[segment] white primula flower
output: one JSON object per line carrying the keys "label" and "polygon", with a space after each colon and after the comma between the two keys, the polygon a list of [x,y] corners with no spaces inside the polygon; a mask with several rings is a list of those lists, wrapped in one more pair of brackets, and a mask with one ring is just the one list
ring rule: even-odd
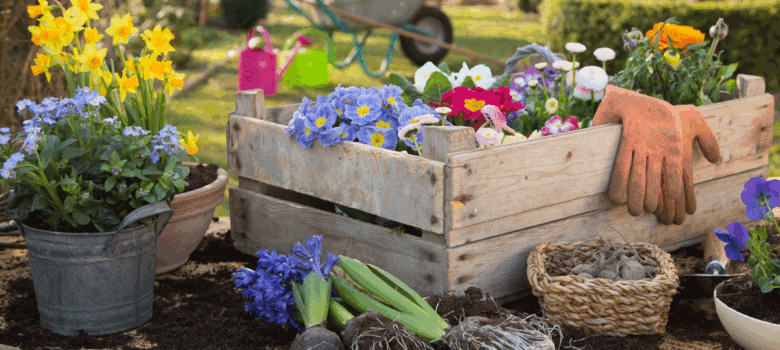
{"label": "white primula flower", "polygon": [[573,42],[565,44],[565,49],[575,54],[584,52],[586,50],[586,46],[580,43]]}
{"label": "white primula flower", "polygon": [[450,73],[452,74],[447,75],[447,77],[450,83],[453,88],[458,87],[462,84],[463,78],[466,78],[458,73],[454,72]]}
{"label": "white primula flower", "polygon": [[541,62],[534,65],[535,69],[539,70],[540,71],[544,70],[547,67],[548,63],[546,62]]}
{"label": "white primula flower", "polygon": [[564,71],[571,71],[573,68],[573,63],[569,61],[564,60],[560,60],[555,62],[552,64],[552,68]]}
{"label": "white primula flower", "polygon": [[414,85],[421,93],[425,87],[430,76],[435,72],[442,72],[431,62],[426,62],[425,64],[416,70],[414,78]]}
{"label": "white primula flower", "polygon": [[616,55],[615,51],[610,48],[604,47],[602,48],[596,49],[593,53],[594,55],[597,59],[598,60],[603,62],[615,59]]}
{"label": "white primula flower", "polygon": [[501,142],[501,144],[506,144],[520,141],[524,141],[528,139],[523,135],[519,133],[514,134],[516,135],[508,135],[504,136]]}
{"label": "white primula flower", "polygon": [[605,89],[609,81],[609,77],[605,70],[597,66],[587,66],[577,71],[575,80],[578,87],[581,86],[586,89],[597,91]]}
{"label": "white primula flower", "polygon": [[458,74],[462,76],[462,80],[467,76],[471,76],[474,81],[476,86],[485,89],[489,89],[496,79],[493,78],[490,68],[482,64],[477,65],[469,69],[464,61],[461,71]]}
{"label": "white primula flower", "polygon": [[559,105],[559,101],[555,98],[549,98],[545,103],[545,108],[547,112],[551,114],[555,113],[558,109]]}

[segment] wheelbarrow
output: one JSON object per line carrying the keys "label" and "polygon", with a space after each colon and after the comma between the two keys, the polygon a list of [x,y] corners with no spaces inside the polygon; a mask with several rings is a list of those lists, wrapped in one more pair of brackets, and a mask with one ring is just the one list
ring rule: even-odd
{"label": "wheelbarrow", "polygon": [[[445,57],[448,51],[455,51],[471,57],[504,66],[504,61],[493,58],[452,45],[453,37],[452,25],[446,14],[437,8],[424,6],[424,0],[331,0],[327,3],[323,0],[285,0],[289,7],[307,19],[313,27],[327,33],[331,38],[336,30],[351,35],[354,48],[345,60],[335,63],[336,68],[346,68],[357,60],[361,68],[367,75],[375,78],[383,76],[389,67],[396,41],[400,38],[401,48],[407,58],[419,66],[429,61],[437,63]],[[373,28],[389,29],[392,33],[385,57],[379,69],[375,72],[367,68],[364,56],[364,46],[368,38],[372,33]],[[362,38],[358,38],[358,31],[364,31]]]}

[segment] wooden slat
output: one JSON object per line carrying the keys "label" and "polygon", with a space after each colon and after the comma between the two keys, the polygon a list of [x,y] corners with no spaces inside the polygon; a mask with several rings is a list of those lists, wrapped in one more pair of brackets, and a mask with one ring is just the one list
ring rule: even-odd
{"label": "wooden slat", "polygon": [[315,209],[234,187],[230,189],[230,201],[231,227],[236,249],[247,254],[253,254],[261,249],[276,250],[281,253],[288,253],[296,242],[304,243],[309,235],[323,235],[323,256],[327,252],[339,255],[346,255],[366,263],[372,263],[386,270],[406,283],[422,295],[433,294],[441,294],[446,292],[447,262],[444,246],[431,243],[411,235],[394,233],[383,227],[359,221],[333,213]]}
{"label": "wooden slat", "polygon": [[[607,190],[622,131],[621,124],[611,124],[539,139],[504,145],[482,150],[450,154],[447,165],[452,168],[453,199],[463,201],[467,207],[453,211],[452,229],[448,234],[450,247],[541,223],[610,206],[601,195]],[[722,157],[720,164],[711,164],[702,157],[698,147],[694,147],[694,181],[697,183],[762,166],[768,161],[767,154],[772,142],[772,96],[766,94],[700,107],[701,111],[715,133],[719,143]],[[500,218],[499,223],[489,223]]]}
{"label": "wooden slat", "polygon": [[235,110],[236,114],[249,117],[250,118],[265,119],[264,96],[263,89],[256,89],[254,90],[249,90],[237,92],[235,100],[236,109]]}
{"label": "wooden slat", "polygon": [[750,75],[739,74],[736,80],[738,88],[742,97],[747,97],[764,94],[766,91],[765,85],[765,81],[762,77]]}
{"label": "wooden slat", "polygon": [[324,200],[372,213],[381,217],[438,233],[443,233],[443,163],[415,156],[352,142],[344,142],[328,148],[315,141],[310,148],[303,148],[285,131],[283,125],[240,116],[231,115],[228,122],[234,147],[228,147],[232,172],[240,176],[320,198]]}
{"label": "wooden slat", "polygon": [[637,217],[629,216],[625,205],[580,215],[534,227],[512,232],[504,235],[449,249],[450,289],[460,293],[470,286],[479,286],[482,290],[497,298],[529,288],[526,271],[527,258],[532,248],[543,242],[565,241],[569,242],[598,239],[597,232],[608,239],[623,241],[619,235],[606,225],[614,226],[632,242],[650,242],[668,251],[681,247],[681,243],[690,245],[701,241],[701,236],[715,228],[724,228],[730,223],[736,221],[748,222],[743,205],[739,199],[744,183],[753,176],[768,176],[768,167],[761,168],[698,184],[695,188],[699,205],[697,213],[687,218],[683,225],[662,226],[654,215],[645,213]]}
{"label": "wooden slat", "polygon": [[265,120],[284,125],[288,125],[294,114],[299,108],[301,104],[297,102],[297,104],[286,105],[282,106],[268,107],[265,112]]}

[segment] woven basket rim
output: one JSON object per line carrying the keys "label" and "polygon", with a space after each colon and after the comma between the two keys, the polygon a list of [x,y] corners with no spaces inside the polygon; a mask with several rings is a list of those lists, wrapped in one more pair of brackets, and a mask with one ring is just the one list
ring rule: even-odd
{"label": "woven basket rim", "polygon": [[[545,262],[538,267],[538,275],[540,279],[545,279],[550,283],[567,283],[570,278],[581,283],[586,281],[601,280],[605,281],[610,284],[628,285],[626,284],[636,285],[640,287],[647,287],[659,285],[664,285],[668,287],[674,286],[675,292],[679,283],[679,278],[675,267],[669,254],[653,244],[642,242],[636,242],[631,244],[636,248],[640,255],[645,255],[640,249],[658,253],[666,258],[659,261],[651,256],[648,256],[658,264],[658,270],[656,274],[653,278],[645,278],[638,280],[630,280],[614,281],[597,277],[593,279],[588,279],[572,275],[556,276],[551,276],[547,271]],[[543,262],[546,261],[546,256],[553,252],[571,248],[581,243],[598,245],[589,249],[581,248],[583,252],[598,249],[605,242],[598,240],[590,241],[562,242],[544,242],[533,248],[529,256],[529,260],[536,254],[540,254]],[[532,264],[528,264],[529,270],[533,268]],[[532,280],[530,283],[534,286],[536,281]]]}

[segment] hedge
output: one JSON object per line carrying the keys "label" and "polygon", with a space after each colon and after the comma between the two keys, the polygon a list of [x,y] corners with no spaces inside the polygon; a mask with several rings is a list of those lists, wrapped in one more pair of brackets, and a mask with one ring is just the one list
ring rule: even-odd
{"label": "hedge", "polygon": [[[618,53],[616,60],[608,62],[607,72],[614,75],[623,67],[628,55],[623,49],[621,34],[635,26],[645,34],[655,24],[674,16],[680,24],[691,26],[705,33],[705,40],[710,41],[709,29],[721,16],[729,27],[728,36],[718,44],[718,51],[724,51],[720,59],[725,63],[738,63],[738,73],[762,76],[767,80],[767,91],[780,90],[780,0],[707,1],[694,3],[677,0],[640,1],[636,0],[546,0],[542,3],[541,19],[545,27],[546,44],[555,52],[563,52],[566,42],[579,42],[587,46],[589,53],[600,47],[610,47]],[[601,65],[591,54],[584,54],[577,58],[585,65]]]}

